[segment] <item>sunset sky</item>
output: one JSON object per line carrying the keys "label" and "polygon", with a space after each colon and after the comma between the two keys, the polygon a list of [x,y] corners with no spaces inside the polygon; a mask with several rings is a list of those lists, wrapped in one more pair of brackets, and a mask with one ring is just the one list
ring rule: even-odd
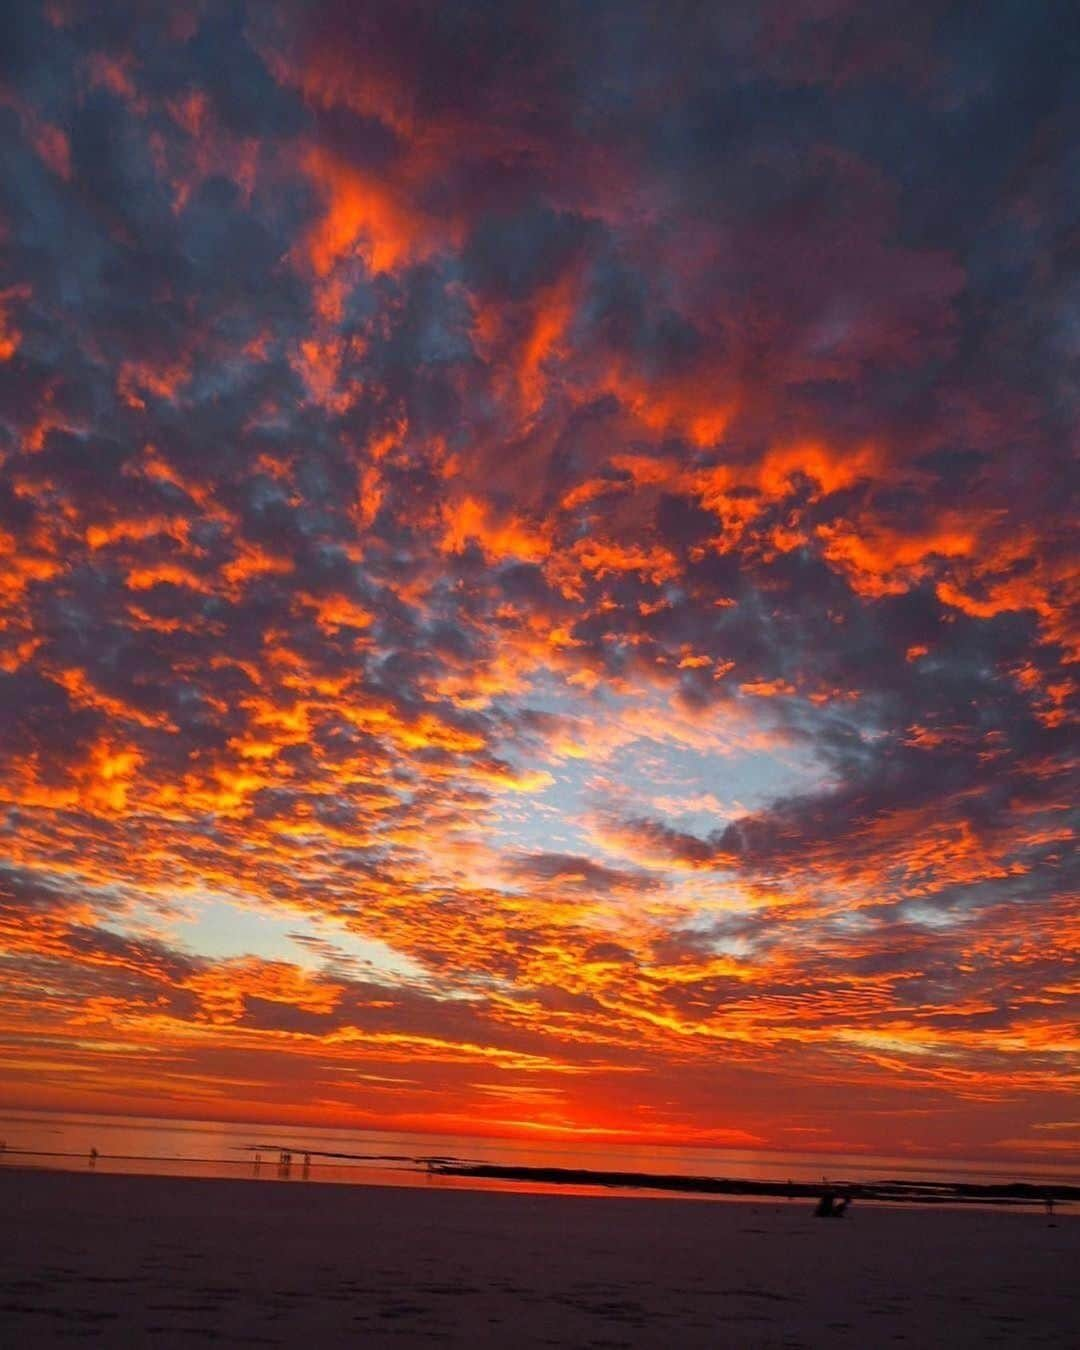
{"label": "sunset sky", "polygon": [[195,0],[20,3],[0,5],[0,1105],[92,1111],[781,1148],[1077,1158],[1077,1003],[1075,466],[1080,358],[1080,24],[1073,6],[1018,0],[611,2]]}

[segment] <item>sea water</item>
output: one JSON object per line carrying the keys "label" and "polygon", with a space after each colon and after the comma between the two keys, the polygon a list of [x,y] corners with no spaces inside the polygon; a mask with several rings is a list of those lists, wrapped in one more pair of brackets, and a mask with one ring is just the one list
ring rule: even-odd
{"label": "sea water", "polygon": [[[970,1182],[984,1184],[1077,1182],[1076,1167],[1066,1164],[897,1157],[875,1154],[822,1154],[563,1141],[536,1141],[278,1124],[257,1124],[83,1114],[62,1114],[0,1109],[0,1165],[176,1176],[514,1190],[550,1189],[533,1181],[453,1177],[429,1170],[429,1162],[450,1161],[522,1167],[672,1175],[775,1182],[865,1183],[893,1179],[911,1183]],[[602,1188],[579,1185],[557,1189],[587,1194]]]}

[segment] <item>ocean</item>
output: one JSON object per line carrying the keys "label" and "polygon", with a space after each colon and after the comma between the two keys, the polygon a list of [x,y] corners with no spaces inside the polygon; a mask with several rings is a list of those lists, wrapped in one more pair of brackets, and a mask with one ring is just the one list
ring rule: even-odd
{"label": "ocean", "polygon": [[[1077,1184],[1076,1169],[1067,1165],[900,1157],[864,1154],[822,1154],[503,1139],[275,1124],[249,1124],[173,1119],[0,1110],[0,1166],[44,1167],[51,1169],[275,1181],[533,1191],[551,1189],[535,1181],[448,1176],[429,1169],[428,1160],[494,1164],[512,1167],[549,1168],[799,1183],[862,1184],[893,1179],[906,1183]],[[560,1192],[612,1194],[612,1187],[559,1186]]]}

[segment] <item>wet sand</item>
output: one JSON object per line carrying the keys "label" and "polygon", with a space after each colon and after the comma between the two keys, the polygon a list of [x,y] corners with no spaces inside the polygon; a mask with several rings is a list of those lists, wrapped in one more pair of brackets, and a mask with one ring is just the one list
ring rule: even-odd
{"label": "wet sand", "polygon": [[841,1222],[815,1220],[808,1202],[762,1203],[469,1192],[446,1188],[412,1189],[38,1172],[0,1168],[0,1205],[6,1221],[0,1252],[0,1344],[25,1347],[83,1344],[166,1347],[202,1344],[325,1347],[584,1347],[711,1348],[1075,1346],[1080,1338],[1080,1216],[1060,1213],[1051,1225],[1041,1212],[855,1207]]}

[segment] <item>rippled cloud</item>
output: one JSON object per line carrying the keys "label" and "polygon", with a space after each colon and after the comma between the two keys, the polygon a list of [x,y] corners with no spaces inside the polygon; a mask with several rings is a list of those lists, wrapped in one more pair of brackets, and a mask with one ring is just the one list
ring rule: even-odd
{"label": "rippled cloud", "polygon": [[26,1104],[595,1135],[785,1146],[1068,1152],[1066,1095],[1075,1089],[1076,572],[1071,474],[1076,454],[1075,21],[1017,5],[918,4],[904,19],[849,2],[701,6],[289,3],[95,6],[52,0],[7,8],[0,20],[0,1049],[11,1100]]}

